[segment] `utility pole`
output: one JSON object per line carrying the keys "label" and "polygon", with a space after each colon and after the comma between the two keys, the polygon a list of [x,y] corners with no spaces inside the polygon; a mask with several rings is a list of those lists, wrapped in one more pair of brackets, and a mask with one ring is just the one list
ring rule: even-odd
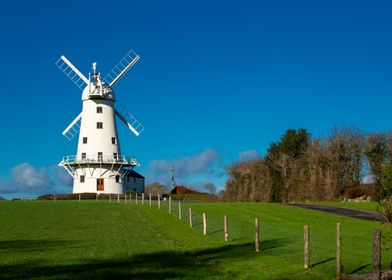
{"label": "utility pole", "polygon": [[174,165],[173,163],[171,168],[172,176],[172,184],[171,189],[172,191],[175,187],[174,172]]}

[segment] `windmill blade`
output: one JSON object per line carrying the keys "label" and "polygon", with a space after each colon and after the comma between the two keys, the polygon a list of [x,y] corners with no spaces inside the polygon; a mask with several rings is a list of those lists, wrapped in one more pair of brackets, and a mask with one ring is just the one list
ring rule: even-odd
{"label": "windmill blade", "polygon": [[68,126],[62,133],[70,142],[80,130],[80,126],[82,114],[81,112]]}
{"label": "windmill blade", "polygon": [[81,89],[83,89],[89,82],[89,80],[71,63],[66,57],[62,55],[59,60],[55,63],[58,68],[63,72],[65,73],[65,75]]}
{"label": "windmill blade", "polygon": [[124,74],[138,61],[140,57],[131,50],[124,56],[116,66],[112,69],[108,75],[106,75],[104,79],[105,83],[109,84],[111,87],[115,85]]}
{"label": "windmill blade", "polygon": [[123,123],[137,136],[139,136],[142,132],[144,130],[144,126],[131,114],[128,111],[125,107],[118,102],[116,100],[115,112],[116,114]]}

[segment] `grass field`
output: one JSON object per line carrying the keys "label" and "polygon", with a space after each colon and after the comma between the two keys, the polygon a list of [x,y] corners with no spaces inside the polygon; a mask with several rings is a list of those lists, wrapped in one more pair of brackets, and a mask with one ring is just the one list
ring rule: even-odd
{"label": "grass field", "polygon": [[[162,210],[155,206],[89,201],[76,202],[70,201],[58,201],[8,202],[0,202],[0,274],[3,279],[28,278],[77,278],[82,279],[105,278],[160,279],[333,279],[335,269],[335,232],[336,222],[342,222],[343,262],[346,272],[355,272],[364,273],[370,271],[372,250],[371,235],[372,229],[382,228],[384,241],[382,258],[383,266],[388,267],[392,254],[386,241],[390,232],[387,226],[378,223],[347,218],[310,210],[296,208],[278,204],[244,203],[204,203],[182,204],[183,220],[177,218],[177,204],[174,203],[172,215],[168,214],[167,203],[162,203]],[[311,232],[311,269],[303,271],[303,224],[309,224]],[[254,252],[254,217],[259,217],[261,222],[261,253]],[[223,214],[229,215],[230,243],[223,242]],[[207,236],[202,235],[201,211],[207,211],[209,231]],[[190,229],[188,225],[188,206],[193,208],[194,227]]]}

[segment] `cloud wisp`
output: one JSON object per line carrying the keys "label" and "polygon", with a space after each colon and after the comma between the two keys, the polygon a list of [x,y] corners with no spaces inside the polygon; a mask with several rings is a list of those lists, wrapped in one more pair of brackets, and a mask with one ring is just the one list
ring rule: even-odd
{"label": "cloud wisp", "polygon": [[199,153],[192,156],[184,157],[170,161],[168,160],[152,160],[149,165],[149,169],[146,175],[147,183],[158,182],[170,187],[171,181],[171,166],[174,165],[175,171],[175,179],[177,183],[187,183],[192,182],[195,178],[200,177],[221,176],[222,170],[218,153],[212,149],[207,149]]}
{"label": "cloud wisp", "polygon": [[239,161],[243,161],[254,160],[260,158],[260,156],[256,150],[247,150],[239,153]]}
{"label": "cloud wisp", "polygon": [[63,169],[57,166],[37,168],[28,163],[23,163],[16,166],[11,169],[11,177],[8,181],[0,182],[0,194],[8,196],[17,195],[33,196],[51,193],[55,193],[70,192],[72,183],[72,177]]}

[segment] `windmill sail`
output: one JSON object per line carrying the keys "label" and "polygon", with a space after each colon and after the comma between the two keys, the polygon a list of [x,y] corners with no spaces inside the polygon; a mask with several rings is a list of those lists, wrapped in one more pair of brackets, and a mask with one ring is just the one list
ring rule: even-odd
{"label": "windmill sail", "polygon": [[131,50],[126,54],[114,68],[110,71],[108,75],[106,75],[104,79],[105,83],[109,84],[111,87],[115,85],[122,76],[139,60],[140,57]]}
{"label": "windmill sail", "polygon": [[139,136],[142,132],[144,130],[144,126],[122,105],[118,102],[116,102],[115,111],[116,114],[125,125],[137,136]]}
{"label": "windmill sail", "polygon": [[58,68],[63,72],[64,72],[67,77],[73,82],[81,89],[83,89],[89,82],[87,78],[69,61],[66,57],[62,55],[59,60],[55,63]]}
{"label": "windmill sail", "polygon": [[81,112],[70,124],[62,133],[67,139],[71,141],[79,131],[80,130],[80,126],[82,114]]}

